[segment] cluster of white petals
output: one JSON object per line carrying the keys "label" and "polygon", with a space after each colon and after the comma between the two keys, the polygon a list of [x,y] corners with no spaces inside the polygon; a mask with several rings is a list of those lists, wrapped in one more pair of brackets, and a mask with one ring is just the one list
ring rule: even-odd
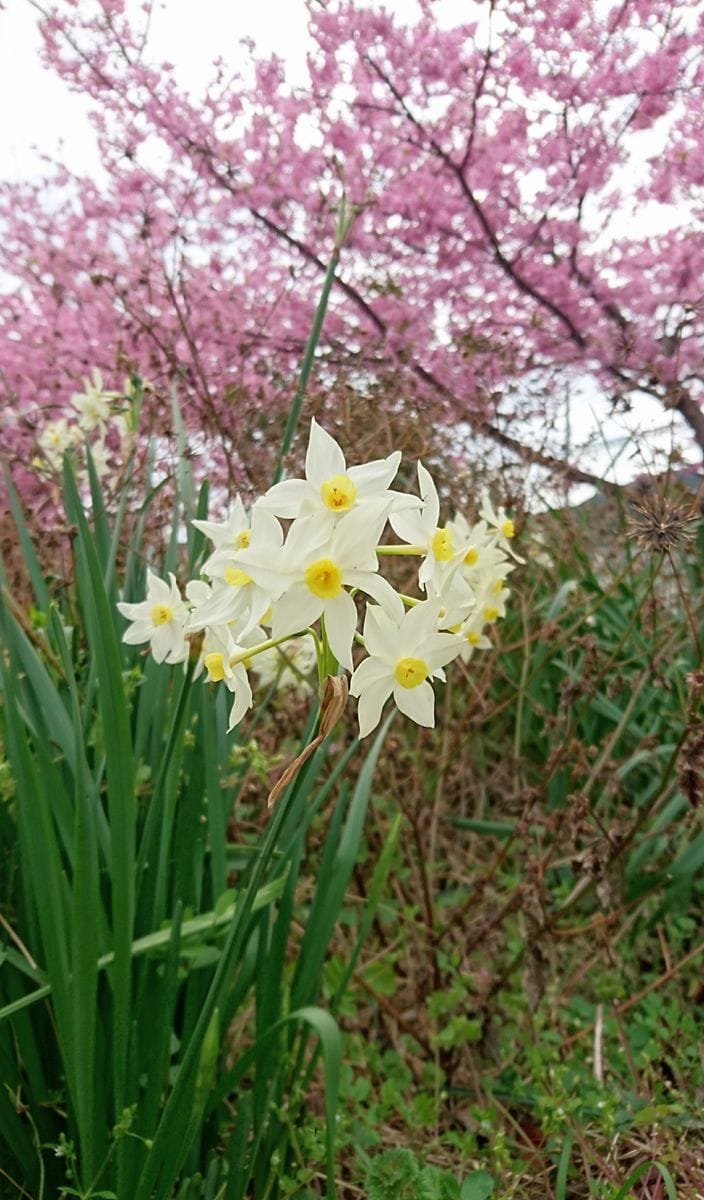
{"label": "cluster of white petals", "polygon": [[[149,572],[147,600],[136,604],[120,603],[120,612],[132,622],[123,639],[132,644],[149,642],[156,661],[184,662],[197,635],[201,637],[197,670],[214,683],[222,683],[234,695],[228,728],[236,726],[254,701],[247,671],[256,669],[262,683],[294,686],[303,694],[316,662],[320,681],[331,668],[351,672],[350,693],[357,698],[360,737],[376,729],[388,698],[407,716],[422,726],[434,726],[434,680],[445,681],[444,667],[460,656],[466,663],[475,651],[491,647],[489,630],[504,614],[509,591],[505,581],[519,559],[512,548],[514,522],[483,496],[477,522],[471,525],[461,513],[441,526],[439,496],[429,471],[418,462],[418,496],[391,489],[401,461],[401,453],[350,468],[337,442],[313,419],[303,478],[276,483],[247,512],[239,497],[225,522],[195,521],[197,527],[213,545],[197,580],[189,581],[183,601],[172,576],[168,585]],[[386,555],[411,555],[420,558],[417,597],[400,595],[378,570]],[[394,545],[381,543],[388,524],[399,539]]]}
{"label": "cluster of white petals", "polygon": [[[47,420],[36,437],[39,453],[33,460],[33,468],[41,474],[57,474],[61,469],[66,451],[73,451],[78,459],[78,479],[81,484],[87,483],[87,471],[84,464],[88,448],[98,478],[103,478],[112,471],[117,472],[127,458],[134,434],[131,411],[135,384],[127,378],[121,392],[107,390],[100,371],[94,368],[90,378],[83,378],[83,392],[75,392],[71,398],[72,416]],[[141,388],[149,388],[149,384],[141,384]]]}

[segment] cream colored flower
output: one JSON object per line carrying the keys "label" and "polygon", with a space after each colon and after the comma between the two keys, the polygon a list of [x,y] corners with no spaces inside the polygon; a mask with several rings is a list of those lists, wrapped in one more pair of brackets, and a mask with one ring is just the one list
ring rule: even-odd
{"label": "cream colored flower", "polygon": [[433,677],[444,681],[443,667],[459,655],[463,647],[462,639],[451,634],[438,632],[439,604],[436,600],[425,600],[404,613],[397,609],[395,616],[374,605],[368,605],[364,625],[364,642],[369,655],[353,673],[349,691],[359,699],[358,716],[361,737],[365,737],[378,725],[385,702],[391,695],[400,711],[422,726],[434,727],[434,693],[429,680]]}
{"label": "cream colored flower", "polygon": [[305,466],[305,479],[285,480],[272,486],[258,503],[283,518],[297,518],[316,515],[332,522],[369,501],[387,500],[389,510],[397,506],[405,507],[419,503],[414,497],[389,490],[389,486],[396,474],[401,460],[401,454],[398,450],[385,458],[349,468],[340,446],[313,418]]}
{"label": "cream colored flower", "polygon": [[80,428],[89,433],[98,427],[103,432],[104,428],[110,417],[110,401],[119,398],[120,393],[106,390],[104,386],[102,375],[98,369],[94,369],[90,380],[84,377],[83,382],[85,390],[81,393],[74,393],[71,399],[71,404],[78,414],[78,421]]}
{"label": "cream colored flower", "polygon": [[120,613],[132,623],[123,635],[123,641],[129,644],[141,644],[148,641],[155,661],[175,664],[185,660],[189,649],[185,634],[185,628],[188,617],[188,608],[181,598],[174,576],[170,573],[170,585],[159,578],[149,569],[147,575],[147,597],[144,601],[136,603],[119,602],[117,606]]}

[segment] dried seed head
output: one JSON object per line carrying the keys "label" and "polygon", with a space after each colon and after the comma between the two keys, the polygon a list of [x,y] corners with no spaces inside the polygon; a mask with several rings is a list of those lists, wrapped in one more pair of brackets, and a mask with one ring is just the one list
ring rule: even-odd
{"label": "dried seed head", "polygon": [[685,675],[685,679],[691,699],[694,703],[698,703],[704,696],[704,669],[699,669]]}
{"label": "dried seed head", "polygon": [[643,547],[656,553],[671,553],[680,543],[692,541],[695,532],[689,527],[698,519],[698,514],[689,506],[678,504],[668,499],[659,497],[633,506],[637,515],[629,518],[627,536],[636,538]]}
{"label": "dried seed head", "polygon": [[704,801],[704,730],[699,725],[690,727],[680,749],[678,760],[678,770],[680,786],[690,805],[694,808],[699,807]]}

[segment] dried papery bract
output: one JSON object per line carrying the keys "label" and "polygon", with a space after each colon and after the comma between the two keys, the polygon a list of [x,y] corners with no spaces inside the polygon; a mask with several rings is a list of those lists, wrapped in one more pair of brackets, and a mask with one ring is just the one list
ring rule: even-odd
{"label": "dried papery bract", "polygon": [[295,777],[308,759],[331,732],[344,713],[349,693],[348,683],[345,676],[328,676],[325,682],[325,688],[321,708],[319,733],[315,737],[285,770],[269,794],[267,805],[270,809],[282,793]]}

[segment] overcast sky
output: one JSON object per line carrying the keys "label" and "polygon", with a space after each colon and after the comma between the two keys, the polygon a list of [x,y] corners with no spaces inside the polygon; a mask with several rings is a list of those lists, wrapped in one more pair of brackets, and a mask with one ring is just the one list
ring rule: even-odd
{"label": "overcast sky", "polygon": [[[35,14],[27,0],[12,0],[0,13],[0,181],[33,178],[42,172],[41,154],[64,159],[76,172],[98,172],[99,158],[84,99],[72,93],[40,60]],[[172,61],[183,86],[198,93],[208,80],[212,60],[220,55],[234,63],[244,52],[239,44],[241,37],[252,37],[261,52],[275,52],[285,59],[291,81],[302,84],[306,79],[307,17],[304,0],[259,0],[254,4],[233,0],[163,0],[155,6],[150,37],[151,56],[157,61]],[[593,437],[594,449],[584,467],[603,473],[627,436],[636,429],[642,433],[661,428],[665,432],[642,439],[634,461],[631,447],[620,455],[610,475],[623,481],[644,469],[655,444],[667,449],[672,439],[667,417],[659,405],[645,400],[631,416],[610,417],[598,395],[589,389],[573,407],[571,418],[574,438]],[[473,0],[443,0],[439,11],[444,23],[453,24],[470,16]],[[398,14],[414,14],[414,0],[388,0]]]}

